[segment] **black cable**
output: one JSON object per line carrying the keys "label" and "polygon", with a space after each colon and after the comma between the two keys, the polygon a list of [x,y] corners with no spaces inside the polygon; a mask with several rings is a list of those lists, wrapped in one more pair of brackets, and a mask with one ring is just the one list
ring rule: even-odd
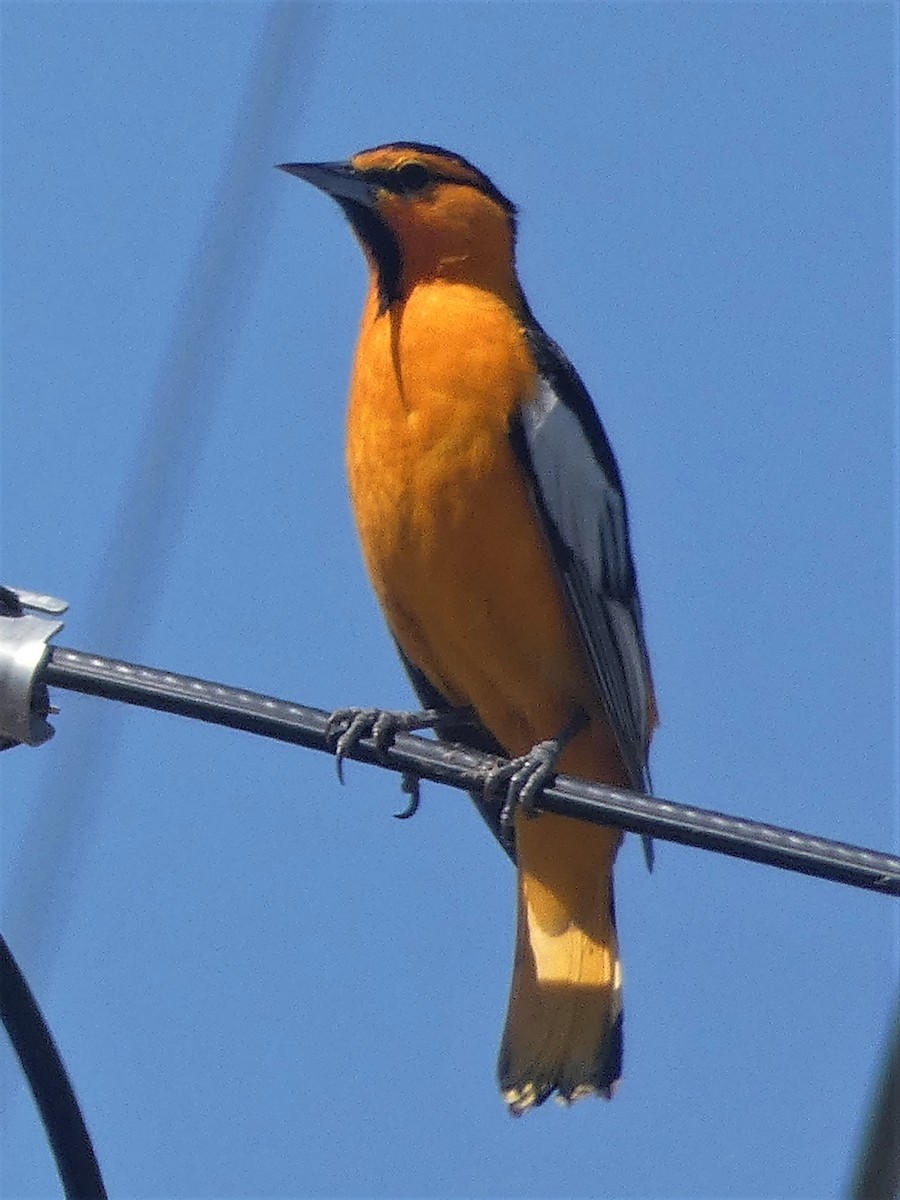
{"label": "black cable", "polygon": [[894,1200],[900,1193],[900,1006],[898,1006],[880,1075],[872,1101],[870,1114],[848,1196],[853,1200]]}
{"label": "black cable", "polygon": [[25,979],[4,938],[0,934],[0,1016],[25,1074],[48,1138],[67,1200],[106,1200],[106,1191],[90,1138],[64,1065],[49,1029]]}
{"label": "black cable", "polygon": [[[536,808],[599,824],[612,824],[627,830],[892,895],[900,895],[900,861],[898,857],[765,824],[683,805],[619,789],[561,776],[537,798]],[[46,684],[197,719],[328,752],[333,748],[326,735],[328,713],[259,694],[177,674],[52,646],[41,679]],[[481,792],[486,768],[497,765],[495,759],[464,748],[399,733],[391,746],[382,753],[369,738],[360,740],[347,757],[469,791]]]}

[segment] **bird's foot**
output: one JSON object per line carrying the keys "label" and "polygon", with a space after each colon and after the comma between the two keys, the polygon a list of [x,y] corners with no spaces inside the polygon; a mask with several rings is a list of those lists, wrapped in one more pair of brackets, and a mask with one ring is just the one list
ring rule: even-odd
{"label": "bird's foot", "polygon": [[[385,710],[374,708],[341,708],[332,712],[326,725],[325,736],[334,749],[338,779],[344,783],[343,766],[344,759],[363,738],[371,738],[379,754],[383,755],[399,732],[407,732],[468,723],[473,719],[470,709],[424,710],[414,712]],[[394,815],[401,819],[410,817],[418,810],[420,799],[420,780],[412,773],[403,773],[402,789],[410,798],[406,809]]]}
{"label": "bird's foot", "polygon": [[512,837],[516,812],[531,817],[537,815],[535,805],[540,792],[554,779],[560,756],[573,737],[585,727],[587,720],[584,714],[578,713],[555,738],[537,743],[528,753],[489,769],[484,778],[483,793],[486,802],[496,801],[502,787],[506,788],[500,812],[500,828],[509,841]]}
{"label": "bird's foot", "polygon": [[526,754],[489,769],[485,776],[483,793],[486,801],[497,800],[505,787],[500,814],[501,830],[509,837],[512,833],[516,811],[521,810],[524,815],[531,817],[536,815],[535,800],[544,786],[554,778],[557,764],[562,748],[557,740],[549,740],[537,744]]}

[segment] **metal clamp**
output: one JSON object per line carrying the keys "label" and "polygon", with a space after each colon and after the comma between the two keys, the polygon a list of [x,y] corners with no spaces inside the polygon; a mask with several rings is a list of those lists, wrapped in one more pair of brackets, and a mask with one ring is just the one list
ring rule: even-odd
{"label": "metal clamp", "polygon": [[69,608],[66,602],[42,594],[0,586],[0,751],[21,744],[36,746],[46,742],[55,732],[46,719],[51,711],[47,687],[38,679],[49,652],[48,641],[64,626],[62,621],[31,615],[32,611],[58,616]]}

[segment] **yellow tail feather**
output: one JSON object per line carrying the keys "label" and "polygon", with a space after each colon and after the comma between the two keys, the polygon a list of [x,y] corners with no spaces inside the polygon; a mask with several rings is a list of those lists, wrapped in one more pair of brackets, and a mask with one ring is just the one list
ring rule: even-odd
{"label": "yellow tail feather", "polygon": [[566,1104],[592,1093],[610,1097],[621,1071],[621,978],[612,895],[612,865],[622,833],[546,814],[534,819],[517,813],[516,835],[519,872],[516,950],[510,1000],[498,1066],[501,1090],[513,1116],[543,1102],[554,1090]]}

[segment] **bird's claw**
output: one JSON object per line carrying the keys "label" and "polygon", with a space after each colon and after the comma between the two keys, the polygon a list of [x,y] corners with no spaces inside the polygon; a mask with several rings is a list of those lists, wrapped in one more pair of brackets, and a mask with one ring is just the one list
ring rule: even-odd
{"label": "bird's claw", "polygon": [[535,801],[542,790],[554,777],[562,747],[558,739],[538,743],[526,754],[492,768],[486,774],[482,791],[486,801],[496,800],[501,787],[505,786],[506,790],[500,813],[500,828],[509,836],[513,831],[515,814],[520,809],[525,816],[536,816]]}
{"label": "bird's claw", "polygon": [[[344,708],[333,711],[326,724],[325,737],[333,746],[339,782],[344,783],[343,760],[362,738],[371,738],[379,754],[384,754],[398,732],[406,732],[429,727],[439,715],[430,711],[418,712],[398,712],[373,708]],[[417,811],[420,801],[419,779],[415,776],[406,772],[403,776],[402,789],[411,799],[403,811],[394,815],[399,819],[407,819]]]}
{"label": "bird's claw", "polygon": [[331,713],[325,728],[325,738],[333,745],[337,773],[340,783],[344,784],[343,764],[344,758],[358,743],[362,738],[371,736],[379,750],[385,749],[384,742],[387,735],[381,718],[389,714],[374,708],[340,708]]}
{"label": "bird's claw", "polygon": [[420,778],[412,774],[404,773],[401,783],[401,791],[409,796],[408,806],[400,812],[392,814],[397,819],[406,820],[413,816],[418,810],[420,803]]}

